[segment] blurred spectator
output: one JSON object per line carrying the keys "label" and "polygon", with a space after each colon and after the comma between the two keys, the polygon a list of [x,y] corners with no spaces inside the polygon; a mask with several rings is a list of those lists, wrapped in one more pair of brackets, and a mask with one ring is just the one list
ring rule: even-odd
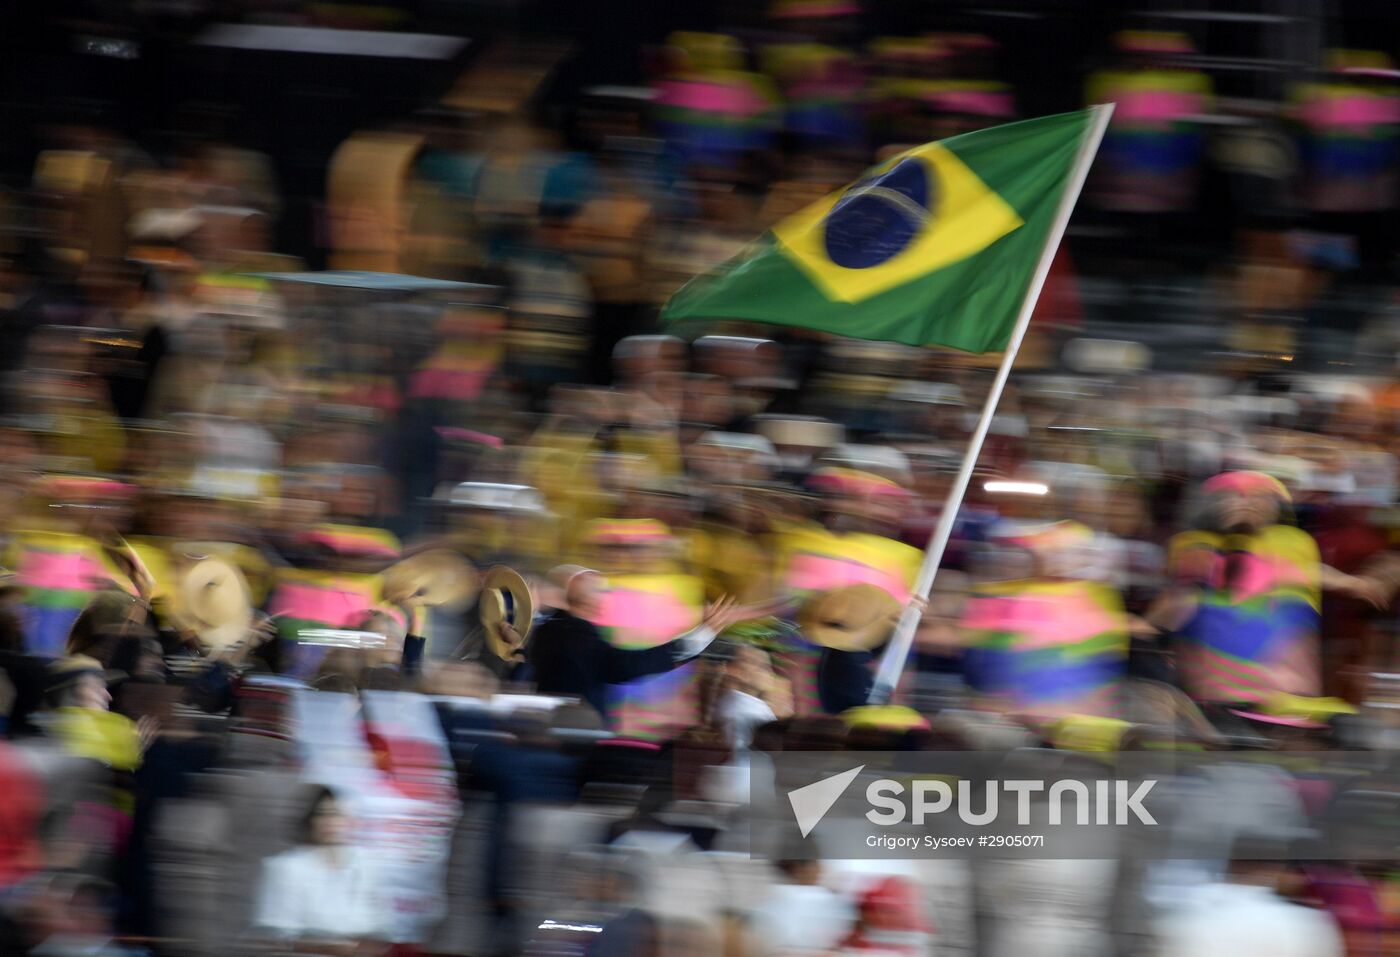
{"label": "blurred spectator", "polygon": [[1103,206],[1120,212],[1181,213],[1194,209],[1204,150],[1204,137],[1198,121],[1212,110],[1212,84],[1208,75],[1185,64],[1194,47],[1184,33],[1125,31],[1114,36],[1116,65],[1093,75],[1089,80],[1088,103],[1116,103],[1112,125],[1104,141],[1091,192]]}
{"label": "blurred spectator", "polygon": [[1397,132],[1400,127],[1400,90],[1396,89],[1394,64],[1385,53],[1373,50],[1333,50],[1327,51],[1325,69],[1315,81],[1300,83],[1294,91],[1292,107],[1299,129],[1302,152],[1301,197],[1305,208],[1322,213],[1364,213],[1393,208],[1397,200],[1397,174],[1400,155],[1397,151]]}
{"label": "blurred spectator", "polygon": [[715,722],[724,734],[728,744],[736,753],[747,750],[758,727],[778,719],[776,712],[766,699],[777,697],[781,708],[776,681],[767,654],[757,647],[740,646],[733,650],[722,671],[718,699],[715,704]]}
{"label": "blurred spectator", "polygon": [[365,852],[354,837],[355,822],[334,792],[321,786],[309,798],[296,839],[296,847],[264,862],[254,923],[263,933],[291,942],[298,951],[329,954],[360,953],[372,948],[372,942],[387,937],[389,919],[383,897],[387,891]]}
{"label": "blurred spectator", "polygon": [[584,699],[606,719],[610,712],[606,685],[624,683],[648,675],[663,673],[700,654],[718,634],[736,620],[732,599],[723,599],[708,608],[700,626],[675,637],[669,643],[646,649],[622,649],[607,643],[590,620],[598,616],[602,577],[596,572],[587,569],[577,571],[561,585],[568,607],[553,609],[538,627],[527,649],[537,688],[543,693],[576,695]]}
{"label": "blurred spectator", "polygon": [[[1288,867],[1277,840],[1245,834],[1236,847],[1228,876],[1222,881],[1200,885],[1185,892],[1185,899],[1155,926],[1158,939],[1156,953],[1166,957],[1185,955],[1248,957],[1268,955],[1286,955],[1300,957],[1342,957],[1346,952],[1340,932],[1332,918],[1323,912],[1288,900],[1283,895]],[[1273,844],[1273,856],[1266,856],[1265,848]]]}
{"label": "blurred spectator", "polygon": [[[1295,527],[1280,524],[1280,513],[1290,496],[1279,481],[1257,472],[1230,472],[1209,481],[1204,489],[1214,499],[1207,530],[1184,534],[1173,541],[1170,560],[1175,579],[1188,589],[1160,602],[1161,614],[1187,638],[1180,664],[1183,682],[1196,699],[1214,703],[1258,701],[1275,692],[1317,696],[1321,682],[1316,632],[1321,589],[1327,588],[1364,598],[1374,598],[1378,582],[1342,574],[1321,564],[1314,539]],[[1272,592],[1276,597],[1266,610],[1248,602],[1249,596]]]}
{"label": "blurred spectator", "polygon": [[117,771],[131,772],[140,764],[142,752],[156,729],[150,719],[144,719],[140,726],[124,716],[110,711],[112,696],[107,686],[108,679],[120,676],[105,670],[101,662],[85,655],[76,654],[60,659],[50,666],[50,678],[47,691],[52,709],[44,725],[68,751],[79,756],[92,758]]}
{"label": "blurred spectator", "polygon": [[782,878],[772,888],[766,900],[757,904],[751,915],[747,935],[747,952],[753,955],[817,954],[830,952],[846,939],[855,925],[857,912],[848,899],[822,885],[822,866],[819,860],[782,860],[775,864]]}

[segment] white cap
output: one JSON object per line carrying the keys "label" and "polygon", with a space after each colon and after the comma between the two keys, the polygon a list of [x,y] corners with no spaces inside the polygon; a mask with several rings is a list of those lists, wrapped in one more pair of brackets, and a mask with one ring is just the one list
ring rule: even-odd
{"label": "white cap", "polygon": [[712,431],[706,433],[698,440],[698,444],[702,445],[750,451],[755,453],[773,455],[776,451],[771,441],[764,436],[746,433]]}
{"label": "white cap", "polygon": [[951,384],[919,381],[902,381],[891,390],[890,395],[893,400],[934,405],[948,405],[961,406],[965,404],[963,393],[957,386]]}
{"label": "white cap", "polygon": [[128,228],[131,239],[139,241],[173,241],[181,239],[196,231],[203,224],[203,218],[196,209],[152,208],[142,211],[132,218]]}
{"label": "white cap", "polygon": [[821,458],[824,465],[838,465],[883,475],[907,486],[911,479],[911,469],[908,457],[898,449],[885,446],[858,444],[841,444]]}

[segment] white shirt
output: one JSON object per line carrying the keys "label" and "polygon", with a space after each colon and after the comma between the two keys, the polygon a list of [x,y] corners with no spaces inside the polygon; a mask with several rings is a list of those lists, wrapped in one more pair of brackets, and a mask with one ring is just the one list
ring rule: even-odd
{"label": "white shirt", "polygon": [[1212,882],[1191,891],[1181,907],[1157,922],[1158,957],[1345,957],[1343,939],[1333,919],[1324,912],[1288,902],[1264,887]]}
{"label": "white shirt", "polygon": [[850,932],[855,918],[854,906],[844,896],[818,885],[779,884],[773,887],[766,900],[752,913],[749,939],[755,951],[767,957],[790,957],[794,955],[825,953],[835,949]]}
{"label": "white shirt", "polygon": [[1179,857],[1148,864],[1144,893],[1151,905],[1165,911],[1175,909],[1198,886],[1222,881],[1232,845],[1240,834],[1251,831],[1301,836],[1307,832],[1308,817],[1288,771],[1268,766],[1226,763],[1202,768],[1199,774],[1181,775],[1166,783],[1163,797],[1172,802],[1169,838],[1173,846],[1182,849]]}
{"label": "white shirt", "polygon": [[338,864],[333,864],[325,850],[317,847],[300,847],[264,860],[255,918],[256,927],[282,936],[336,939],[388,938],[391,923],[388,905],[382,897],[379,879],[375,869],[364,850],[350,846],[341,846]]}
{"label": "white shirt", "polygon": [[722,695],[716,707],[716,717],[728,744],[736,751],[744,751],[750,747],[754,733],[760,726],[776,720],[776,716],[770,707],[759,698],[736,689],[730,689]]}
{"label": "white shirt", "polygon": [[639,905],[653,915],[663,920],[690,919],[710,923],[718,921],[726,910],[727,898],[723,875],[708,854],[703,853],[686,833],[631,830],[613,843],[612,848],[630,856],[641,886]]}

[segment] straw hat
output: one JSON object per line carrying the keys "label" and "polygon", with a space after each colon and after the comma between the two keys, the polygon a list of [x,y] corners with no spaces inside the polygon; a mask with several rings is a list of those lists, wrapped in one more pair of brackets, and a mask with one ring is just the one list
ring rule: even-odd
{"label": "straw hat", "polygon": [[814,595],[805,602],[798,614],[798,622],[804,636],[811,642],[840,651],[866,651],[878,647],[889,637],[901,613],[900,603],[885,590],[871,584],[856,584],[836,588]]}
{"label": "straw hat", "polygon": [[460,608],[468,606],[477,594],[481,577],[475,567],[455,551],[439,548],[418,553],[395,564],[384,572],[382,593],[386,601],[396,604],[412,604],[432,607],[445,606]]}
{"label": "straw hat", "polygon": [[243,639],[252,627],[253,611],[247,583],[241,571],[223,558],[202,558],[189,567],[181,577],[178,589],[179,606],[188,627],[208,649],[218,650]]}
{"label": "straw hat", "polygon": [[94,675],[108,682],[125,677],[123,672],[106,669],[100,661],[87,655],[73,654],[56,659],[49,665],[47,679],[46,690],[51,693],[64,689],[72,685],[85,675]]}
{"label": "straw hat", "polygon": [[759,415],[755,417],[756,432],[776,446],[787,446],[811,449],[826,449],[835,447],[843,441],[846,430],[840,424],[821,418],[806,416]]}
{"label": "straw hat", "polygon": [[533,622],[534,610],[533,597],[527,582],[518,572],[506,566],[496,566],[488,571],[482,584],[479,606],[479,618],[485,632],[487,645],[491,652],[504,660],[508,660],[517,649],[506,644],[496,626],[501,623],[509,624],[523,639],[527,637]]}

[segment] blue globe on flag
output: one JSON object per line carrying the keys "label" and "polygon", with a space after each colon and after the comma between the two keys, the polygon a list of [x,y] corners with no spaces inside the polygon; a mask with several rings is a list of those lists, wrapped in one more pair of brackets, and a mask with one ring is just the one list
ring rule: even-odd
{"label": "blue globe on flag", "polygon": [[903,160],[885,172],[854,184],[836,203],[827,216],[824,226],[824,247],[830,261],[847,269],[864,269],[882,264],[900,253],[914,241],[932,219],[937,190],[927,165],[917,158],[911,157]]}

